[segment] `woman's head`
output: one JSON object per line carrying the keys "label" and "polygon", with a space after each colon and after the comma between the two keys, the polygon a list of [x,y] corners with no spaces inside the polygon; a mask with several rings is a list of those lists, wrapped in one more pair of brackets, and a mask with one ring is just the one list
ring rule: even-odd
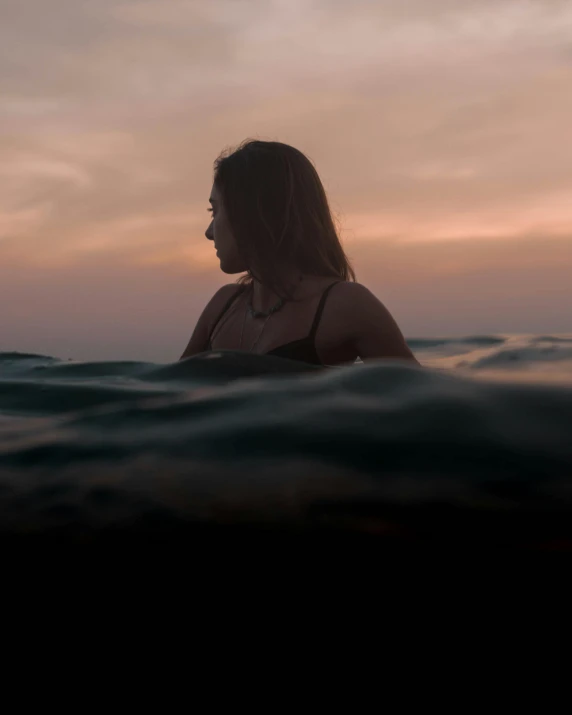
{"label": "woman's head", "polygon": [[213,206],[213,220],[206,233],[207,238],[215,241],[222,269],[226,273],[248,272],[238,282],[249,282],[253,278],[273,288],[281,295],[288,291],[286,278],[295,271],[310,275],[337,277],[346,280],[355,280],[355,274],[343,250],[332,218],[325,191],[313,164],[301,151],[282,143],[246,139],[237,149],[224,152],[215,161],[214,183],[211,195]]}

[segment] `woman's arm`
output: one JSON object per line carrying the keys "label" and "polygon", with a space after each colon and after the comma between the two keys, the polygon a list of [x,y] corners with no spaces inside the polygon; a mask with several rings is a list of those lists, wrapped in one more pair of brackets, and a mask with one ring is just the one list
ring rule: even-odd
{"label": "woman's arm", "polygon": [[419,364],[406,342],[404,337],[396,322],[388,310],[375,295],[364,286],[358,283],[346,283],[347,291],[343,310],[350,342],[361,359],[365,362],[369,360],[384,358],[404,359]]}

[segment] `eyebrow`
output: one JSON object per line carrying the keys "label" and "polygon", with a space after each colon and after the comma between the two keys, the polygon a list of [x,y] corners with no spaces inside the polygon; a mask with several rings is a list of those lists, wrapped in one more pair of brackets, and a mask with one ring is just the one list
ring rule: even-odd
{"label": "eyebrow", "polygon": [[216,201],[218,200],[214,199],[209,198],[209,202],[212,204],[218,202]]}

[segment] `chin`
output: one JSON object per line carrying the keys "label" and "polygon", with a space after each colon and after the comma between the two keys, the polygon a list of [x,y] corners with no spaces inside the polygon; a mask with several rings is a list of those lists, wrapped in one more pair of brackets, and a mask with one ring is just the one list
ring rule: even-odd
{"label": "chin", "polygon": [[247,270],[247,269],[238,263],[231,263],[233,262],[228,263],[222,260],[219,255],[220,267],[221,271],[225,273],[230,275],[240,273],[242,273]]}
{"label": "chin", "polygon": [[230,268],[226,266],[221,262],[220,267],[221,271],[226,274],[230,275],[243,272],[234,268]]}

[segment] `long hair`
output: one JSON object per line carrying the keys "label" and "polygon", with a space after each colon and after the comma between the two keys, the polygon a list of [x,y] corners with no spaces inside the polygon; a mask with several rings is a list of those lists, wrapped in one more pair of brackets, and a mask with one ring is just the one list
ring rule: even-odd
{"label": "long hair", "polygon": [[239,252],[249,269],[235,282],[248,285],[255,279],[273,289],[280,296],[288,295],[288,288],[283,282],[284,269],[296,269],[308,274],[356,281],[355,273],[342,247],[323,185],[313,164],[302,152],[284,143],[247,139],[236,148],[224,150],[214,162],[214,181],[221,194],[222,200]]}

